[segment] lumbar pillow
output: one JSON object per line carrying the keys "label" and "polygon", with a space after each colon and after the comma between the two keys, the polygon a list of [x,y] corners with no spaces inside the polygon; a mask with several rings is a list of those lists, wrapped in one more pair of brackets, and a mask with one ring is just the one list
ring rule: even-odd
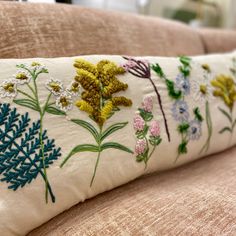
{"label": "lumbar pillow", "polygon": [[235,145],[236,113],[236,53],[229,54],[191,57],[168,58],[154,57],[135,58],[123,56],[82,56],[71,58],[7,60],[0,60],[0,186],[1,190],[0,203],[0,235],[23,235],[63,211],[77,203],[132,180],[144,174],[175,167],[207,155],[218,152]]}

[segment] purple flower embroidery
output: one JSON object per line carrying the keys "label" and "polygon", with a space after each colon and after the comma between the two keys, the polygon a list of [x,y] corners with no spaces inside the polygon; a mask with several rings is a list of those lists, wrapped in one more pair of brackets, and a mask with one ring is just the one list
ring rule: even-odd
{"label": "purple flower embroidery", "polygon": [[137,155],[141,155],[145,153],[147,147],[147,143],[145,139],[141,139],[137,140],[135,147],[135,152]]}
{"label": "purple flower embroidery", "polygon": [[156,137],[160,135],[160,126],[158,121],[152,121],[149,129],[151,136]]}
{"label": "purple flower embroidery", "polygon": [[165,128],[168,139],[169,143],[170,141],[170,134],[169,130],[165,113],[163,108],[162,103],[161,97],[158,91],[156,86],[151,77],[151,73],[149,61],[136,59],[130,57],[126,57],[124,56],[123,58],[128,61],[126,63],[122,65],[123,68],[130,73],[136,77],[144,79],[148,79],[152,85],[156,94],[160,109],[164,120]]}

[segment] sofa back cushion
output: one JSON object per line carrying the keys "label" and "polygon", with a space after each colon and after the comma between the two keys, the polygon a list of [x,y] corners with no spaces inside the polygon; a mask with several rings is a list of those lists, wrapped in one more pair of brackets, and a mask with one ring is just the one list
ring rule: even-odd
{"label": "sofa back cushion", "polygon": [[0,2],[0,23],[1,29],[0,52],[0,58],[54,57],[61,56],[70,56],[90,54],[121,54],[136,56],[142,56],[147,55],[154,56],[159,55],[167,56],[190,55],[203,54],[204,51],[200,37],[197,32],[183,24],[157,18],[113,12],[103,11],[59,4],[38,4],[7,2]]}

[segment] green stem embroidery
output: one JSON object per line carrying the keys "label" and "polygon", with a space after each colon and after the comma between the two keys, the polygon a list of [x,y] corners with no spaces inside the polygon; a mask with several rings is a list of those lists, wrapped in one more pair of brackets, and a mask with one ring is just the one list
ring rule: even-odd
{"label": "green stem embroidery", "polygon": [[207,152],[210,146],[210,143],[212,135],[212,122],[210,110],[209,103],[210,102],[206,101],[205,106],[205,117],[207,125],[208,132],[208,136],[206,142],[202,148],[200,152],[200,153],[205,152]]}

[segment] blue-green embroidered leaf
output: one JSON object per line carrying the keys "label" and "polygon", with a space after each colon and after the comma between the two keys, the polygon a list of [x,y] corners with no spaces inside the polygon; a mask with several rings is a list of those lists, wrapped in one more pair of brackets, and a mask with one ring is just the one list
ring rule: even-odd
{"label": "blue-green embroidered leaf", "polygon": [[232,122],[232,118],[230,114],[226,111],[223,109],[219,107],[218,109],[223,113],[221,114],[224,114],[230,122],[231,124]]}
{"label": "blue-green embroidered leaf", "polygon": [[114,142],[108,142],[101,145],[101,151],[103,151],[103,150],[111,148],[121,150],[129,153],[133,153],[134,152],[125,146],[121,144]]}
{"label": "blue-green embroidered leaf", "polygon": [[12,100],[18,105],[26,107],[32,109],[36,111],[40,111],[39,110],[37,103],[35,101],[28,99],[16,99]]}
{"label": "blue-green embroidered leaf", "polygon": [[101,141],[102,141],[107,137],[118,130],[119,130],[125,127],[128,123],[129,122],[120,122],[122,123],[117,123],[112,125],[105,130],[102,134],[101,137]]}
{"label": "blue-green embroidered leaf", "polygon": [[77,119],[72,119],[71,121],[75,123],[76,124],[77,124],[86,129],[91,133],[97,142],[99,142],[99,134],[95,127],[89,123],[83,120]]}
{"label": "blue-green embroidered leaf", "polygon": [[[39,135],[40,129],[40,121],[34,122],[30,125],[30,119],[28,113],[22,115],[18,114],[15,108],[11,109],[9,104],[0,104],[0,173],[2,177],[0,181],[9,183],[9,189],[16,190],[20,187],[24,187],[27,183],[31,183],[39,175],[44,179],[42,155],[40,144],[40,139]],[[44,145],[44,157],[45,167],[48,168],[60,155],[60,148],[56,148],[53,140],[49,139],[46,131],[44,131],[42,137]]]}
{"label": "blue-green embroidered leaf", "polygon": [[223,129],[218,132],[221,134],[225,133],[223,132],[228,132],[232,133],[232,131],[230,127],[224,127]]}
{"label": "blue-green embroidered leaf", "polygon": [[68,155],[63,161],[60,166],[62,168],[65,164],[70,158],[71,157],[77,153],[84,152],[99,152],[99,147],[95,145],[91,144],[80,144],[82,145],[78,145],[72,149],[72,150]]}
{"label": "blue-green embroidered leaf", "polygon": [[57,108],[53,106],[47,106],[45,110],[46,112],[54,115],[66,115],[66,113]]}

